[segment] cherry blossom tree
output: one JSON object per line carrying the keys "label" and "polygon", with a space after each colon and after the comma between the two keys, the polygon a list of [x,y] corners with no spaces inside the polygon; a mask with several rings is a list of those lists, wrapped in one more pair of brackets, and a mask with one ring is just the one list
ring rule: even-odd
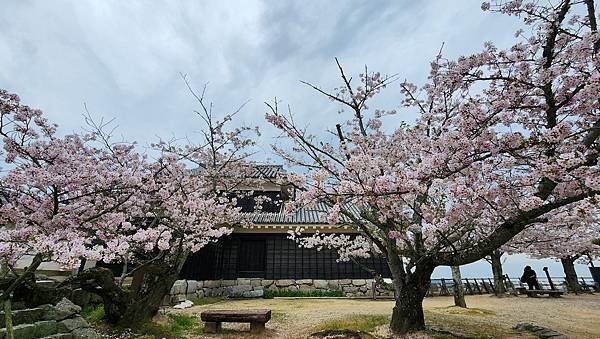
{"label": "cherry blossom tree", "polygon": [[494,295],[500,297],[505,295],[506,291],[505,280],[502,265],[502,256],[506,253],[500,249],[491,252],[489,256],[485,258],[490,264],[492,269],[492,274],[494,281]]}
{"label": "cherry blossom tree", "polygon": [[432,62],[429,82],[420,88],[408,82],[400,83],[405,109],[416,109],[419,115],[414,123],[392,122],[396,111],[369,108],[369,100],[397,78],[364,71],[356,88],[340,66],[341,86],[330,92],[308,84],[340,106],[349,119],[332,131],[338,140],[332,143],[318,138],[299,126],[290,114],[280,112],[277,103],[270,104],[266,119],[295,144],[291,152],[274,146],[275,151],[292,164],[306,168],[306,173],[288,178],[303,190],[287,210],[324,200],[330,207],[322,216],[331,223],[350,221],[371,246],[357,246],[354,242],[319,234],[301,242],[359,249],[358,255],[366,255],[372,247],[387,259],[396,292],[396,300],[390,327],[395,334],[424,329],[422,302],[429,286],[431,274],[436,266],[456,266],[470,263],[488,256],[530,225],[547,222],[558,209],[571,209],[574,203],[596,204],[600,183],[598,160],[600,127],[598,93],[600,89],[599,61],[596,56],[600,45],[593,1],[573,2],[564,0],[548,4],[511,1],[482,5],[483,9],[521,17],[530,33],[517,32],[517,41],[510,49],[502,50],[487,42],[482,52],[452,60],[445,59],[441,54]]}
{"label": "cherry blossom tree", "polygon": [[[183,75],[184,81],[201,108],[196,113],[202,122],[201,137],[197,142],[187,139],[179,146],[176,141],[162,141],[153,146],[163,154],[156,162],[150,164],[150,178],[144,187],[146,207],[142,225],[143,240],[150,236],[156,247],[137,248],[127,254],[126,258],[143,258],[131,273],[133,280],[126,309],[119,322],[130,326],[147,320],[156,313],[178,276],[182,267],[190,253],[196,252],[208,243],[232,232],[233,227],[244,227],[250,225],[250,216],[236,206],[237,198],[253,192],[243,192],[239,190],[250,185],[250,173],[256,169],[250,159],[258,129],[247,127],[230,127],[242,106],[232,113],[224,115],[223,119],[215,119],[212,103],[207,103],[205,98],[206,86],[197,94]],[[265,200],[258,196],[255,208],[259,209]],[[106,303],[110,298],[110,294],[104,298]]]}
{"label": "cherry blossom tree", "polygon": [[[124,274],[134,276],[131,290],[126,292],[107,269],[93,267],[64,282],[64,286],[79,287],[100,295],[104,301],[107,320],[130,326],[145,320],[155,314],[176,279],[189,253],[197,251],[205,245],[232,231],[232,227],[249,224],[228,193],[244,183],[245,173],[251,169],[246,149],[254,144],[247,128],[227,128],[235,114],[225,116],[224,120],[216,120],[211,108],[204,105],[204,95],[197,97],[203,110],[198,113],[205,124],[203,138],[196,144],[189,141],[178,147],[174,142],[160,142],[154,145],[159,155],[155,161],[136,151],[135,143],[113,142],[106,124],[88,120],[92,131],[84,135],[56,136],[56,125],[51,125],[39,111],[22,104],[16,95],[1,91],[0,96],[0,133],[4,138],[4,154],[7,171],[1,180],[3,198],[1,207],[0,254],[2,261],[9,266],[26,254],[34,258],[27,271],[30,275],[42,261],[54,261],[70,268],[79,264],[80,259],[110,262],[132,262],[134,268]],[[15,280],[14,286],[26,279],[23,275]]]}
{"label": "cherry blossom tree", "polygon": [[592,242],[600,236],[600,212],[597,205],[593,206],[587,202],[582,203],[569,209],[563,208],[559,210],[545,223],[534,224],[527,228],[508,243],[503,246],[508,253],[525,253],[535,258],[554,258],[561,261],[566,279],[567,287],[576,293],[581,290],[575,269],[574,264],[578,259],[586,261],[590,258],[597,258],[600,254],[600,247]]}
{"label": "cherry blossom tree", "polygon": [[[49,123],[40,111],[21,104],[17,95],[1,90],[0,95],[0,134],[3,138],[4,161],[7,171],[1,178],[2,204],[0,208],[1,224],[5,226],[0,230],[0,259],[10,266],[24,255],[33,255],[33,260],[28,270],[33,271],[44,261],[54,260],[65,266],[74,266],[81,256],[103,257],[112,253],[114,245],[120,242],[119,229],[130,211],[135,214],[139,209],[135,202],[135,191],[143,176],[144,160],[128,146],[115,146],[112,153],[88,145],[93,136],[68,135],[64,137],[56,137],[56,126]],[[104,242],[106,246],[95,246],[91,241],[97,238]],[[7,295],[9,288],[2,297]]]}

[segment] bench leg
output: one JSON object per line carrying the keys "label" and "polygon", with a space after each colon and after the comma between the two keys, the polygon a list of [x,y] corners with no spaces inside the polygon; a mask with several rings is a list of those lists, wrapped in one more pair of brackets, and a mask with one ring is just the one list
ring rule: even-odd
{"label": "bench leg", "polygon": [[222,326],[222,323],[220,322],[205,322],[205,324],[204,328],[206,333],[216,333],[221,330]]}
{"label": "bench leg", "polygon": [[250,332],[254,334],[262,333],[265,329],[265,323],[257,322],[254,322],[250,323]]}

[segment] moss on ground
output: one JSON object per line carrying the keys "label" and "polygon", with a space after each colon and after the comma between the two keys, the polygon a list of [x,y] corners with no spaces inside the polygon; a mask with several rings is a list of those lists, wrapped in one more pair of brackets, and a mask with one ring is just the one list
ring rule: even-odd
{"label": "moss on ground", "polygon": [[477,308],[463,308],[455,306],[450,306],[443,309],[450,314],[470,315],[473,316],[494,316],[497,314],[496,313],[490,310],[483,309]]}
{"label": "moss on ground", "polygon": [[213,304],[218,303],[224,301],[224,299],[215,297],[205,297],[201,298],[195,299],[193,301],[194,306],[199,306]]}
{"label": "moss on ground", "polygon": [[487,317],[494,316],[494,312],[487,310],[475,309],[468,311],[470,309],[455,310],[459,307],[446,307],[427,310],[425,310],[426,327],[434,334],[433,338],[458,338],[481,339],[506,338],[511,338],[517,336],[520,338],[533,338],[526,334],[515,330],[504,328],[496,323],[486,320]]}
{"label": "moss on ground", "polygon": [[81,313],[80,314],[83,318],[91,324],[94,324],[99,322],[103,320],[105,316],[104,306],[102,304],[98,305],[95,305],[91,304],[89,305],[85,305],[82,309]]}
{"label": "moss on ground", "polygon": [[379,326],[389,323],[391,317],[383,315],[363,315],[358,314],[336,319],[323,322],[314,328],[315,332],[329,330],[349,330],[365,332],[372,332]]}

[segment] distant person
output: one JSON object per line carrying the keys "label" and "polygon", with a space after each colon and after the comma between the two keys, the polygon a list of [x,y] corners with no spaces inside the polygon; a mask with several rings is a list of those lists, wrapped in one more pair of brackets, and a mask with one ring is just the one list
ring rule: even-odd
{"label": "distant person", "polygon": [[537,280],[537,276],[535,271],[529,266],[524,267],[524,273],[520,279],[521,283],[527,283],[529,288],[529,290],[541,290],[540,286]]}

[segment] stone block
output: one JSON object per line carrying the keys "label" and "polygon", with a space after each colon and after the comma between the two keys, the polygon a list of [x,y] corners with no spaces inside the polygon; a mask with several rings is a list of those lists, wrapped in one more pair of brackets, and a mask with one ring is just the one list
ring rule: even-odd
{"label": "stone block", "polygon": [[300,285],[301,284],[307,285],[311,285],[313,284],[313,280],[311,279],[299,279],[301,280],[296,280],[296,284]]}
{"label": "stone block", "polygon": [[328,281],[326,280],[313,280],[313,284],[315,288],[320,289],[327,289],[328,287]]}
{"label": "stone block", "polygon": [[262,289],[260,290],[255,290],[243,292],[242,296],[246,298],[258,298],[263,296],[263,291]]}
{"label": "stone block", "polygon": [[222,280],[221,283],[221,287],[225,287],[238,285],[236,280]]}
{"label": "stone block", "polygon": [[194,293],[198,288],[202,288],[201,287],[198,281],[194,280],[187,280],[187,285],[188,283],[187,290],[187,294]]}
{"label": "stone block", "polygon": [[352,285],[357,286],[362,286],[366,285],[366,280],[362,279],[356,279],[352,280]]}
{"label": "stone block", "polygon": [[195,293],[197,298],[203,298],[205,295],[203,290],[201,289],[197,289]]}
{"label": "stone block", "polygon": [[262,286],[256,286],[251,288],[253,289],[251,290],[264,290],[264,287]]}
{"label": "stone block", "polygon": [[294,280],[287,279],[283,279],[281,280],[277,280],[275,281],[275,285],[279,287],[287,287],[293,285],[294,285]]}
{"label": "stone block", "polygon": [[207,333],[217,333],[221,330],[222,326],[222,323],[220,322],[205,322],[204,325],[204,332]]}
{"label": "stone block", "polygon": [[352,286],[344,286],[343,289],[344,292],[349,293],[347,292],[351,293],[354,293],[358,291],[359,289],[358,287]]}
{"label": "stone block", "polygon": [[262,282],[261,279],[251,279],[251,286],[254,287],[262,286]]}
{"label": "stone block", "polygon": [[328,289],[333,290],[338,290],[339,288],[339,282],[336,280],[329,280],[328,282],[327,280]]}
{"label": "stone block", "polygon": [[246,278],[238,278],[237,281],[237,285],[251,285],[251,280]]}
{"label": "stone block", "polygon": [[187,285],[185,280],[176,280],[172,287],[171,288],[170,294],[174,295],[181,294],[185,294]]}
{"label": "stone block", "polygon": [[341,285],[348,285],[352,284],[352,280],[348,279],[340,279],[339,281],[338,279],[338,284]]}
{"label": "stone block", "polygon": [[178,303],[183,301],[187,300],[187,298],[185,294],[177,294],[175,297],[175,298]]}
{"label": "stone block", "polygon": [[[38,308],[15,310],[12,311],[12,318],[13,326],[28,323],[33,323],[40,320],[44,319],[45,313],[46,312],[45,308],[38,307]],[[0,312],[0,329],[5,325],[5,319],[4,312]]]}
{"label": "stone block", "polygon": [[65,319],[81,312],[81,307],[72,303],[69,299],[63,298],[55,306],[47,305],[42,305],[42,307],[46,309],[44,320],[55,320],[59,321]]}
{"label": "stone block", "polygon": [[[36,326],[33,324],[21,324],[23,325],[18,325],[13,327],[13,330],[14,338],[37,338],[36,331]],[[6,329],[2,329],[3,332],[0,332],[0,336],[4,337],[6,334]],[[1,334],[4,333],[4,335]]]}
{"label": "stone block", "polygon": [[72,331],[79,328],[85,328],[90,327],[90,326],[86,320],[80,316],[78,316],[68,319],[62,320],[61,323],[68,331]]}
{"label": "stone block", "polygon": [[40,338],[46,337],[50,335],[55,334],[57,331],[57,322],[54,320],[48,320],[46,321],[42,321],[34,323],[35,327],[35,332],[37,337]]}
{"label": "stone block", "polygon": [[101,338],[98,333],[96,333],[93,329],[89,328],[81,328],[74,330],[72,333],[74,338],[79,339],[99,339]]}
{"label": "stone block", "polygon": [[221,286],[221,281],[217,280],[207,280],[209,281],[204,281],[203,286],[203,288],[217,288]]}
{"label": "stone block", "polygon": [[264,286],[271,286],[274,282],[274,280],[270,280],[264,279],[261,281],[261,285]]}
{"label": "stone block", "polygon": [[204,289],[204,292],[205,296],[212,297],[220,296],[223,295],[224,291],[224,288],[213,288],[211,289]]}
{"label": "stone block", "polygon": [[243,295],[244,292],[247,292],[252,291],[252,287],[249,285],[236,285],[238,286],[234,286],[228,287],[226,289],[227,291],[229,296],[239,297]]}

